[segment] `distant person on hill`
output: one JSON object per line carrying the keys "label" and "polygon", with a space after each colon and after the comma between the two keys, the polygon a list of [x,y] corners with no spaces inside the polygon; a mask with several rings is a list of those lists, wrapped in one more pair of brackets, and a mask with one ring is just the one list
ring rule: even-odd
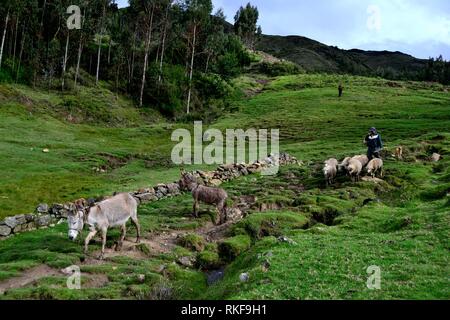
{"label": "distant person on hill", "polygon": [[344,87],[343,89],[343,86],[341,82],[338,87],[339,97],[342,97],[343,91]]}
{"label": "distant person on hill", "polygon": [[375,157],[380,159],[380,152],[383,148],[383,144],[382,142],[381,135],[378,133],[376,128],[373,127],[369,129],[369,132],[365,138],[363,142],[367,145],[368,149],[367,155],[369,159],[370,160],[371,160]]}

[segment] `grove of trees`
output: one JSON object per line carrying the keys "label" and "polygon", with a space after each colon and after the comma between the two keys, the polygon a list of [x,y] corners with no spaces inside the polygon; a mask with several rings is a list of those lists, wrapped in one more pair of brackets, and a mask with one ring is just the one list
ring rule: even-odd
{"label": "grove of trees", "polygon": [[[169,117],[191,117],[212,110],[225,108],[224,98],[230,90],[227,80],[239,74],[251,61],[247,48],[252,46],[251,33],[256,34],[257,9],[250,6],[253,14],[238,20],[238,33],[226,32],[227,23],[223,11],[218,9],[214,14],[211,0],[129,0],[129,7],[120,10],[114,0],[2,0],[0,11],[0,81],[23,83],[33,86],[55,90],[76,90],[81,85],[97,85],[102,81],[109,84],[115,91],[131,96],[140,107],[153,106]],[[71,29],[67,28],[67,21],[71,15],[66,9],[72,5],[79,6],[81,13],[81,29]]]}
{"label": "grove of trees", "polygon": [[430,58],[427,63],[422,75],[422,80],[435,82],[439,82],[446,85],[450,85],[450,61],[445,61],[441,55],[437,58]]}

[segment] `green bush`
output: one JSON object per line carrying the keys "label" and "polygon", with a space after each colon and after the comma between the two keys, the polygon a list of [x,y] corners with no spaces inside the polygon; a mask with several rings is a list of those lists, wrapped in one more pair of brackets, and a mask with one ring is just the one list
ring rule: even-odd
{"label": "green bush", "polygon": [[[145,104],[156,107],[161,113],[169,117],[174,117],[178,114],[184,112],[184,105],[185,93],[187,86],[187,80],[184,67],[179,65],[171,65],[167,64],[163,66],[163,71],[161,75],[161,81],[159,81],[160,74],[159,65],[154,63],[149,66],[149,70],[147,72],[148,82],[153,84],[145,86],[144,97]],[[136,88],[140,86],[138,78],[136,85]]]}
{"label": "green bush", "polygon": [[261,63],[259,67],[261,73],[274,77],[279,76],[298,74],[301,73],[301,68],[297,65],[291,62],[288,62],[285,61],[281,62],[271,63],[265,62]]}
{"label": "green bush", "polygon": [[235,77],[241,73],[244,67],[249,66],[252,61],[252,57],[249,53],[244,47],[238,38],[234,35],[227,35],[223,49],[223,51],[219,55],[215,64],[213,67],[213,70],[225,78],[231,78]]}
{"label": "green bush", "polygon": [[22,65],[17,69],[19,64],[17,59],[15,60],[9,58],[2,61],[2,66],[0,70],[0,83],[12,83],[16,81],[19,83],[30,84],[31,75],[30,70]]}

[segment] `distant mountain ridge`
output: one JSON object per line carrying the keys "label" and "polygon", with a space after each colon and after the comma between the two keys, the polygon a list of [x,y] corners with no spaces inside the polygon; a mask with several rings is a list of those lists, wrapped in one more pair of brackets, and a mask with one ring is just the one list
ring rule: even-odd
{"label": "distant mountain ridge", "polygon": [[427,60],[417,58],[400,52],[380,51],[366,51],[358,49],[346,50],[338,48],[334,46],[329,46],[314,40],[300,36],[284,36],[262,35],[261,40],[257,43],[256,49],[267,53],[279,58],[291,61],[299,65],[306,71],[313,72],[346,73],[361,75],[377,75],[388,78],[416,78],[425,68]]}

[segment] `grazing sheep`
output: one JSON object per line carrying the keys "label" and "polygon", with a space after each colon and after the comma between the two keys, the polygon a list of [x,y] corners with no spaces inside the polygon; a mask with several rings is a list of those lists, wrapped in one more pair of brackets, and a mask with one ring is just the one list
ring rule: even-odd
{"label": "grazing sheep", "polygon": [[367,155],[356,155],[358,156],[354,156],[352,159],[358,160],[361,164],[363,169],[369,162],[369,157],[368,159]]}
{"label": "grazing sheep", "polygon": [[369,162],[367,166],[367,170],[368,174],[372,176],[372,178],[377,176],[375,175],[379,172],[380,172],[380,176],[381,178],[383,174],[382,173],[383,163],[382,159],[376,158],[374,158]]}
{"label": "grazing sheep", "polygon": [[332,184],[336,176],[337,172],[338,161],[336,159],[332,158],[324,162],[325,166],[324,165],[323,171],[326,181],[327,186]]}
{"label": "grazing sheep", "polygon": [[348,165],[350,160],[351,160],[351,157],[347,157],[339,164],[338,165],[338,172],[342,172],[346,171]]}
{"label": "grazing sheep", "polygon": [[349,174],[353,182],[359,181],[360,175],[362,171],[362,164],[360,161],[353,158],[350,161],[349,159],[349,163],[347,167],[348,174]]}

